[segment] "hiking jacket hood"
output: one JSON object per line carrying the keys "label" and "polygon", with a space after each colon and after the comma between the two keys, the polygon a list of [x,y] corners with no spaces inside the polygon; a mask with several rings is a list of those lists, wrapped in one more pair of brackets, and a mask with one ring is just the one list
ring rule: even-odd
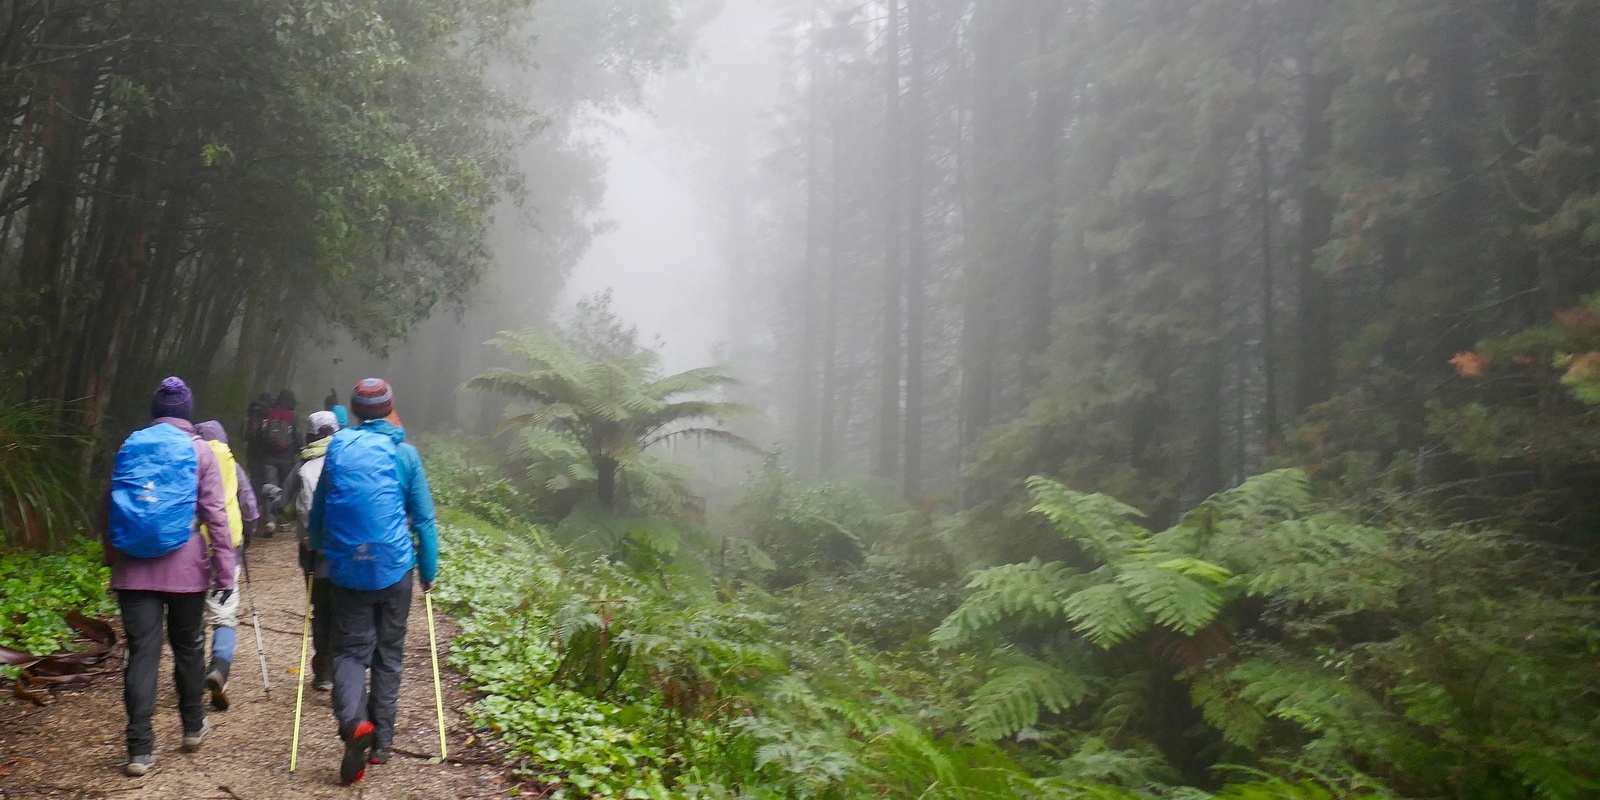
{"label": "hiking jacket hood", "polygon": [[[341,431],[334,437],[347,437],[353,434],[373,434],[387,436],[395,443],[397,474],[414,543],[414,556],[390,577],[390,584],[401,580],[407,570],[416,567],[424,583],[435,581],[438,570],[438,542],[434,506],[419,452],[405,441],[405,430],[384,419],[366,421],[358,426]],[[323,550],[326,516],[326,501],[330,480],[319,480],[313,498],[307,524],[307,532],[312,550]]]}
{"label": "hiking jacket hood", "polygon": [[[232,483],[238,488],[229,501],[230,522],[234,521],[235,513],[240,526],[234,533],[234,542],[236,547],[246,538],[252,536],[260,519],[259,505],[247,473],[234,457],[232,461],[235,479]],[[215,449],[219,444],[231,454],[225,428],[219,421],[211,420],[199,423],[195,426],[197,433]],[[231,483],[224,478],[225,485]]]}
{"label": "hiking jacket hood", "polygon": [[300,456],[302,463],[297,467],[293,483],[295,488],[294,497],[295,508],[302,527],[306,526],[310,515],[310,511],[323,468],[328,447],[333,437],[329,436],[308,444],[302,450]]}
{"label": "hiking jacket hood", "polygon": [[[104,494],[100,527],[106,562],[111,566],[111,589],[117,590],[150,591],[176,593],[199,593],[212,588],[235,589],[235,569],[237,557],[227,512],[227,494],[217,458],[209,445],[198,437],[195,426],[189,421],[180,418],[160,417],[151,424],[169,424],[191,436],[198,463],[198,500],[190,538],[176,551],[156,558],[142,559],[124,555],[110,545],[110,516],[111,496],[109,490]],[[228,531],[230,535],[216,537],[215,546],[207,547],[200,533],[200,524],[204,524],[214,531]]]}

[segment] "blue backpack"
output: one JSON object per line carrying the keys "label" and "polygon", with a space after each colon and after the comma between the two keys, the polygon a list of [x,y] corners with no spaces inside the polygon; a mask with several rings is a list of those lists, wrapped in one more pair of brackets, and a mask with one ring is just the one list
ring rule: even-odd
{"label": "blue backpack", "polygon": [[415,563],[415,552],[408,526],[404,492],[400,482],[396,443],[388,435],[349,427],[335,434],[329,445],[320,482],[329,485],[324,501],[324,553],[330,580],[341,588],[372,591],[393,586]]}
{"label": "blue backpack", "polygon": [[190,435],[172,425],[163,423],[140,430],[130,435],[116,454],[111,485],[110,542],[116,550],[135,558],[155,558],[177,551],[193,536],[198,496],[198,460]]}

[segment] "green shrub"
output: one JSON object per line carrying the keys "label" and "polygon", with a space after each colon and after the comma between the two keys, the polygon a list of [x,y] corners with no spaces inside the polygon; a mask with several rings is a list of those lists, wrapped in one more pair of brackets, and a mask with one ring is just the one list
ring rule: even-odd
{"label": "green shrub", "polygon": [[92,541],[80,540],[67,550],[57,554],[13,553],[0,555],[0,645],[38,654],[55,653],[70,644],[76,634],[62,619],[67,612],[76,611],[92,617],[115,613],[115,602],[106,589],[110,570],[103,566],[100,545]]}

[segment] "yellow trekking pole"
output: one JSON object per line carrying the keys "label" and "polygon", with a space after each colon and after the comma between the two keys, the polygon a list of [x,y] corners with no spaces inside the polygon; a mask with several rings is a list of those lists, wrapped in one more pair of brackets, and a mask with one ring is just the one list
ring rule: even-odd
{"label": "yellow trekking pole", "polygon": [[302,645],[299,667],[297,693],[292,741],[291,760],[289,773],[295,772],[297,765],[298,745],[300,733],[305,682],[304,678],[310,634],[311,598],[314,577],[308,574],[306,584],[306,610],[303,624]]}
{"label": "yellow trekking pole", "polygon": [[433,609],[430,592],[424,592],[425,605],[428,623],[437,715],[438,721],[441,752],[439,757],[441,762],[448,758],[447,751],[446,735],[438,657],[438,652]]}

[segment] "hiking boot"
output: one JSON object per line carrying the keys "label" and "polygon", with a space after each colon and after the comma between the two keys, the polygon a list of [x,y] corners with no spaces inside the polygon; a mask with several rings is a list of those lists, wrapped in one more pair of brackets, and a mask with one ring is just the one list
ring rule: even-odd
{"label": "hiking boot", "polygon": [[206,687],[211,693],[211,704],[214,709],[220,711],[229,710],[230,702],[226,694],[226,689],[232,662],[214,659],[206,679]]}
{"label": "hiking boot", "polygon": [[375,744],[375,727],[372,722],[364,720],[357,725],[345,742],[345,749],[340,768],[340,785],[350,785],[355,783],[363,778],[369,755]]}
{"label": "hiking boot", "polygon": [[380,765],[388,763],[393,757],[393,753],[389,748],[378,746],[373,748],[368,759],[369,764]]}
{"label": "hiking boot", "polygon": [[142,777],[149,773],[153,768],[155,761],[153,754],[131,755],[124,769],[125,775],[132,777]]}
{"label": "hiking boot", "polygon": [[183,735],[181,746],[182,752],[191,753],[199,750],[203,741],[213,728],[209,718],[205,718],[200,729],[192,732],[186,731]]}

